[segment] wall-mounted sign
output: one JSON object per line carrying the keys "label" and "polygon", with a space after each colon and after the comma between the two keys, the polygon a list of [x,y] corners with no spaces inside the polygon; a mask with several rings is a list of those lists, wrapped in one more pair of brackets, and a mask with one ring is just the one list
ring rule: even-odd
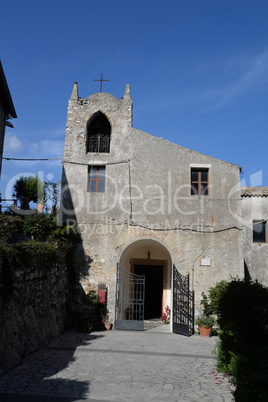
{"label": "wall-mounted sign", "polygon": [[210,266],[211,264],[211,258],[209,257],[205,257],[201,259],[201,265],[204,266]]}

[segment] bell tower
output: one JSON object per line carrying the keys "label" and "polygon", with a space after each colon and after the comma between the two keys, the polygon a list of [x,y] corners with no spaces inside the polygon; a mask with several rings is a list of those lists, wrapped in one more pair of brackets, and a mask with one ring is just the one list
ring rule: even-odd
{"label": "bell tower", "polygon": [[[62,213],[68,220],[71,216],[76,222],[78,215],[84,215],[96,210],[100,202],[111,202],[108,197],[113,197],[113,192],[111,188],[107,191],[109,184],[103,177],[107,178],[114,174],[112,167],[127,162],[132,152],[130,139],[132,130],[132,102],[129,85],[126,86],[124,95],[120,100],[108,93],[102,92],[95,93],[84,99],[79,96],[77,83],[75,81],[68,106],[64,153],[62,183]],[[118,176],[122,166],[118,166],[116,176]],[[98,192],[106,193],[99,199]]]}

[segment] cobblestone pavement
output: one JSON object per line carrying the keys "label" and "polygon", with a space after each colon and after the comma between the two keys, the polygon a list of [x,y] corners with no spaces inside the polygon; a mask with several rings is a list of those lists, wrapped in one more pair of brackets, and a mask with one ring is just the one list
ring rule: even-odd
{"label": "cobblestone pavement", "polygon": [[216,338],[203,338],[197,335],[188,338],[183,336],[170,333],[168,326],[163,325],[144,332],[126,331],[117,331],[95,332],[90,334],[68,331],[58,338],[54,339],[49,345],[24,359],[23,363],[0,378],[0,401],[35,401],[39,402],[104,401],[178,401],[182,402],[207,401],[215,402],[222,401],[228,402],[233,400],[228,381],[222,374],[218,375],[215,369],[216,360],[212,352],[215,346]]}

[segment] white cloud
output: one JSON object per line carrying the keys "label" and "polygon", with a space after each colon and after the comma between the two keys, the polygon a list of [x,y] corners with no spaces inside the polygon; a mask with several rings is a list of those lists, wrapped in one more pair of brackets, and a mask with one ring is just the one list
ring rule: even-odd
{"label": "white cloud", "polygon": [[135,108],[135,116],[140,116],[150,113],[154,114],[159,110],[163,114],[162,118],[166,118],[186,112],[193,111],[200,113],[207,113],[224,107],[241,96],[259,90],[267,89],[268,81],[268,49],[264,49],[263,51],[255,55],[249,54],[234,55],[224,59],[218,58],[207,60],[193,67],[194,75],[198,77],[201,84],[195,79],[195,84],[190,85],[189,90],[169,92],[168,94],[160,89],[157,97],[146,97],[145,102],[141,101]]}
{"label": "white cloud", "polygon": [[240,95],[254,88],[259,88],[265,82],[267,86],[268,70],[268,49],[266,49],[250,60],[247,70],[234,82],[229,84],[222,92],[222,98],[219,104],[220,106],[230,101]]}
{"label": "white cloud", "polygon": [[[210,111],[222,108],[238,98],[242,96],[246,96],[254,91],[267,90],[268,78],[268,49],[266,48],[253,56],[250,54],[233,57],[222,62],[222,67],[219,66],[219,61],[217,60],[214,66],[223,77],[226,84],[218,86],[216,85],[212,86],[206,90],[198,91],[197,92],[188,94],[188,102],[194,104],[199,105],[198,109],[202,112],[210,112]],[[210,71],[214,68],[210,65]]]}
{"label": "white cloud", "polygon": [[248,53],[239,55],[231,56],[223,60],[215,59],[208,60],[194,68],[195,74],[199,78],[202,85],[195,84],[191,86],[189,91],[181,91],[172,95],[161,93],[157,98],[151,99],[144,104],[140,104],[138,108],[135,108],[135,112],[140,114],[153,112],[159,110],[167,112],[167,116],[175,115],[193,110],[200,113],[207,113],[224,107],[243,96],[249,96],[254,92],[267,90],[268,82],[268,49],[266,48],[254,55]]}
{"label": "white cloud", "polygon": [[[35,141],[31,141],[32,136],[31,134],[23,135],[21,132],[18,139],[18,135],[8,134],[5,140],[4,157],[12,157],[24,159],[41,159],[62,158],[64,150],[64,130],[44,131],[43,130],[39,132],[34,134]],[[13,163],[18,166],[33,165],[39,163],[38,161],[14,161]],[[61,163],[58,161],[54,161],[58,164]],[[20,137],[23,141],[19,140]]]}
{"label": "white cloud", "polygon": [[7,152],[10,153],[16,154],[21,151],[23,150],[23,144],[21,140],[15,135],[10,133],[7,133],[5,137],[4,144],[4,153],[3,151],[4,157]]}
{"label": "white cloud", "polygon": [[63,156],[64,148],[64,138],[61,142],[61,140],[44,140],[37,143],[34,143],[30,144],[28,151],[30,156],[28,157],[33,158],[60,158]]}

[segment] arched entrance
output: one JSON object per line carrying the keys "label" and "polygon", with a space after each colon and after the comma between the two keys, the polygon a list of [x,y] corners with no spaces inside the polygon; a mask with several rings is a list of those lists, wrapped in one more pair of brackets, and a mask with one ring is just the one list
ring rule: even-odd
{"label": "arched entrance", "polygon": [[158,241],[150,238],[135,241],[128,245],[123,251],[119,259],[117,283],[117,296],[116,318],[115,329],[143,329],[143,320],[154,319],[159,319],[164,311],[167,305],[171,306],[172,260],[170,253],[164,245]]}
{"label": "arched entrance", "polygon": [[159,318],[167,306],[171,307],[171,314],[172,332],[184,335],[189,336],[193,333],[194,325],[194,291],[190,291],[189,280],[189,274],[183,276],[178,270],[172,262],[171,255],[166,246],[158,240],[147,238],[130,243],[122,252],[119,261],[117,269],[116,297],[115,316],[115,329],[144,330],[144,319]]}

